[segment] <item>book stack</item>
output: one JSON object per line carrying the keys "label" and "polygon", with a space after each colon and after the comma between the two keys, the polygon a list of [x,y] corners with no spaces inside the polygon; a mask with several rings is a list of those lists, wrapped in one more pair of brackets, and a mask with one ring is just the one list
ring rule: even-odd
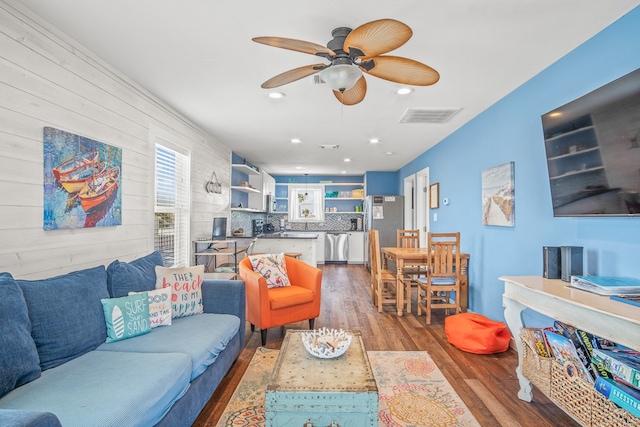
{"label": "book stack", "polygon": [[575,346],[570,339],[560,334],[550,331],[544,331],[545,335],[550,348],[557,362],[562,366],[563,366],[569,376],[578,376],[584,381],[590,384],[595,382],[587,366],[582,361],[579,356]]}
{"label": "book stack", "polygon": [[571,287],[595,293],[601,295],[640,295],[640,279],[621,277],[593,276],[571,276]]}
{"label": "book stack", "polygon": [[542,357],[547,358],[553,357],[546,339],[544,332],[545,329],[552,329],[550,328],[525,328],[527,327],[521,329],[521,335],[526,341],[531,348],[536,352],[538,356]]}
{"label": "book stack", "polygon": [[612,378],[598,377],[595,384],[595,389],[614,403],[637,417],[640,417],[640,352],[626,349],[614,350],[610,350],[594,349],[592,358],[593,362],[601,365],[606,371],[610,373]]}

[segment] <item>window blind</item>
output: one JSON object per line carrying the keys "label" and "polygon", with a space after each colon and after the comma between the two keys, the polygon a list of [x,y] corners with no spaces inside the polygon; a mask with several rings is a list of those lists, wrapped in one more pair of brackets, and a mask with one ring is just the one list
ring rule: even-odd
{"label": "window blind", "polygon": [[155,249],[161,251],[166,266],[184,267],[188,265],[189,244],[188,240],[190,211],[189,194],[189,179],[190,175],[189,166],[189,156],[180,153],[156,143],[155,158],[155,214],[154,243]]}

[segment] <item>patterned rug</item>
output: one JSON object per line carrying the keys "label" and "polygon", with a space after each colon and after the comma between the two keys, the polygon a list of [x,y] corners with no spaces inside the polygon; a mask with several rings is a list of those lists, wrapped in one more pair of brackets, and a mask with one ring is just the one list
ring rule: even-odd
{"label": "patterned rug", "polygon": [[[427,352],[383,352],[369,351],[368,355],[377,384],[379,395],[379,426],[396,427],[429,427],[480,426],[469,410],[439,370]],[[260,347],[256,351],[240,383],[231,398],[219,422],[216,427],[264,427],[264,405],[265,391],[278,355],[278,350],[265,349]]]}

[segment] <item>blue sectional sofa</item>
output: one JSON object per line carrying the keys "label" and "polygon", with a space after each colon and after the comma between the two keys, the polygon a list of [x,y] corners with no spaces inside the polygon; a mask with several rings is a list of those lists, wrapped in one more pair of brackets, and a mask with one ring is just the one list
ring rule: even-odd
{"label": "blue sectional sofa", "polygon": [[106,343],[107,331],[101,299],[121,297],[131,293],[155,289],[155,265],[162,265],[161,253],[155,252],[128,263],[114,261],[107,269],[103,266],[87,269],[48,279],[31,281],[14,279],[9,273],[0,273],[0,426],[65,426],[189,426],[196,418],[236,359],[244,345],[245,319],[245,287],[242,281],[204,280],[202,284],[203,314],[173,319],[172,325],[156,327],[148,333],[119,341]]}

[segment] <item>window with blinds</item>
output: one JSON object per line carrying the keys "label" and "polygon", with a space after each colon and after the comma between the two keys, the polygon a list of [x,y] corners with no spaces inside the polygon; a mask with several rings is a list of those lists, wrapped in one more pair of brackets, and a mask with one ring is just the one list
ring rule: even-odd
{"label": "window with blinds", "polygon": [[189,246],[188,238],[189,232],[190,205],[189,200],[189,156],[175,151],[156,143],[155,156],[155,210],[154,245],[156,250],[161,251],[166,266],[175,267],[183,267],[188,266]]}

